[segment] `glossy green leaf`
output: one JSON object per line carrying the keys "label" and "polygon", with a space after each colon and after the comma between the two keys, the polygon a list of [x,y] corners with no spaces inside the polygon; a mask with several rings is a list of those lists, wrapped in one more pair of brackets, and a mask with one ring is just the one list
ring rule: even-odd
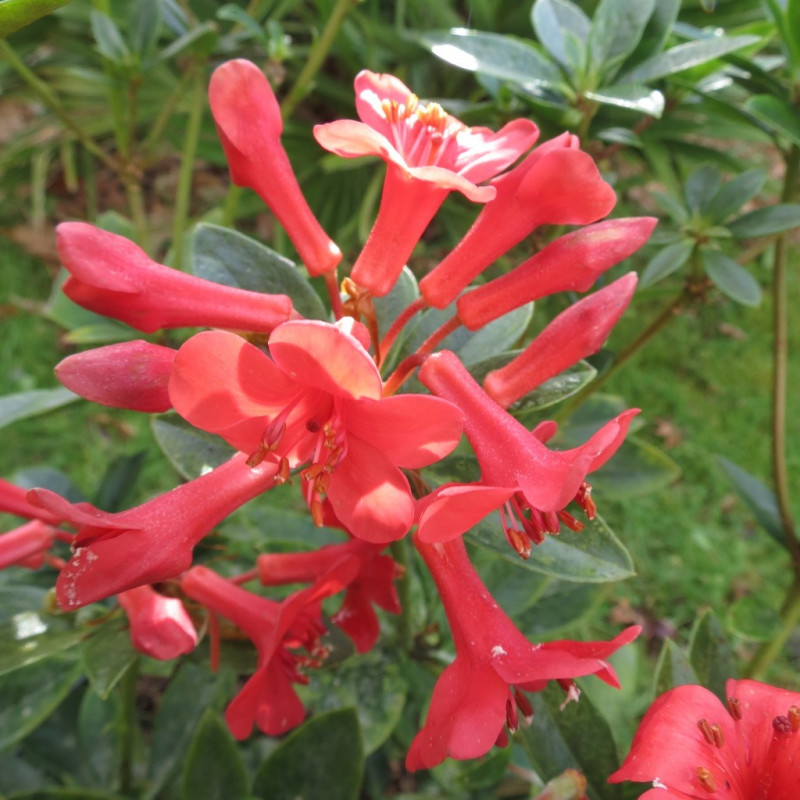
{"label": "glossy green leaf", "polygon": [[329,712],[315,716],[290,734],[259,766],[253,783],[253,795],[264,800],[295,800],[299,798],[324,798],[328,800],[355,800],[359,797],[364,765],[364,753],[356,710],[349,708]]}
{"label": "glossy green leaf", "polygon": [[66,405],[80,399],[78,395],[63,387],[58,387],[51,389],[43,389],[21,392],[0,397],[0,429],[17,421],[39,415]]}
{"label": "glossy green leaf", "polygon": [[536,0],[531,10],[531,21],[539,41],[557,61],[575,73],[579,66],[573,58],[574,44],[570,44],[570,39],[583,45],[587,40],[592,22],[580,8],[569,0]]}
{"label": "glossy green leaf", "polygon": [[457,67],[523,85],[536,85],[554,87],[560,84],[563,80],[557,67],[531,46],[522,41],[506,35],[471,31],[458,28],[448,31],[439,31],[421,35],[419,41],[439,58]]}
{"label": "glossy green leaf", "polygon": [[626,63],[635,65],[662,52],[671,33],[680,8],[680,0],[658,0],[645,28],[640,41],[633,53],[628,58]]}
{"label": "glossy green leaf", "polygon": [[401,718],[408,689],[408,685],[400,663],[395,655],[378,649],[346,660],[334,667],[314,671],[308,688],[303,694],[308,710],[314,714],[341,708],[352,708],[356,710],[363,737],[365,754],[369,755],[378,749],[389,737]]}
{"label": "glossy green leaf", "polygon": [[653,192],[652,197],[661,208],[677,223],[682,223],[689,219],[689,212],[681,202],[668,194],[657,192]]}
{"label": "glossy green leaf", "polygon": [[619,580],[632,576],[634,572],[631,556],[616,536],[600,517],[586,522],[586,528],[579,534],[565,529],[559,536],[547,536],[543,544],[534,548],[528,560],[522,560],[506,541],[498,515],[493,514],[473,528],[466,536],[467,542],[487,549],[530,570],[574,582],[599,583]]}
{"label": "glossy green leaf", "polygon": [[217,39],[217,26],[215,22],[207,21],[199,24],[185,32],[158,54],[156,61],[166,61],[188,50],[200,54],[213,48]]}
{"label": "glossy green leaf", "polygon": [[720,251],[703,248],[702,253],[704,267],[708,276],[718,289],[735,301],[747,306],[757,306],[761,300],[761,290],[760,286],[753,276],[743,267],[734,260]]}
{"label": "glossy green leaf", "polygon": [[130,52],[118,27],[111,17],[100,11],[92,9],[91,14],[91,27],[99,52],[114,64],[123,64],[130,57]]}
{"label": "glossy green leaf", "polygon": [[712,38],[687,42],[676,46],[659,55],[646,60],[620,78],[619,82],[648,82],[681,72],[757,42],[759,37],[751,36],[742,36],[726,37],[721,36]]}
{"label": "glossy green leaf", "polygon": [[444,762],[433,769],[432,773],[435,779],[439,784],[447,789],[450,796],[468,797],[473,793],[491,789],[496,787],[506,774],[512,751],[510,747],[504,748],[495,748],[481,758],[463,761],[447,758]]}
{"label": "glossy green leaf", "polygon": [[634,111],[658,118],[662,115],[665,104],[664,95],[659,91],[639,85],[621,84],[616,84],[591,91],[584,91],[584,96],[588,99],[600,103]]}
{"label": "glossy green leaf", "polygon": [[563,630],[575,625],[586,619],[596,608],[602,597],[603,587],[593,583],[576,583],[568,581],[552,580],[530,608],[514,617],[514,622],[529,638],[538,639],[544,637],[551,638]]}
{"label": "glossy green leaf", "polygon": [[24,669],[16,670],[0,677],[0,750],[4,750],[23,739],[47,718],[66,697],[81,673],[81,667],[74,659],[62,656],[56,656],[29,665]]}
{"label": "glossy green leaf", "polygon": [[77,735],[80,757],[78,766],[80,782],[101,788],[113,785],[117,772],[121,755],[122,711],[122,701],[118,693],[114,693],[105,701],[93,691],[88,690],[83,692],[77,719]]}
{"label": "glossy green leaf", "polygon": [[689,210],[705,214],[707,206],[722,186],[722,174],[716,165],[705,165],[692,172],[686,181],[684,187],[684,196]]}
{"label": "glossy green leaf", "polygon": [[733,236],[737,238],[751,238],[779,233],[800,227],[800,204],[786,203],[759,208],[745,214],[731,221],[727,226]]}
{"label": "glossy green leaf", "polygon": [[659,490],[671,484],[680,476],[680,466],[659,448],[634,436],[628,436],[608,463],[590,476],[590,481],[600,496],[607,496],[620,499],[640,496]]}
{"label": "glossy green leaf", "polygon": [[63,618],[27,608],[12,615],[0,624],[0,675],[28,666],[48,657],[73,647],[86,637],[86,631],[71,628]]}
{"label": "glossy green leaf", "polygon": [[48,780],[42,770],[40,764],[35,766],[17,752],[13,751],[5,753],[0,753],[0,796],[5,797],[7,793],[14,792],[18,794],[22,792],[32,792],[47,784]]}
{"label": "glossy green leaf", "polygon": [[392,324],[398,317],[411,303],[419,298],[418,284],[414,274],[405,265],[398,279],[390,292],[382,297],[374,297],[372,301],[375,309],[378,322],[379,336],[384,337]]}
{"label": "glossy green leaf", "polygon": [[113,689],[138,658],[138,652],[133,648],[128,627],[120,628],[118,622],[111,622],[90,639],[83,651],[83,666],[92,688],[103,699],[107,699]]}
{"label": "glossy green leaf", "polygon": [[705,207],[704,212],[712,222],[719,223],[723,222],[760,192],[767,178],[766,172],[761,169],[751,169],[741,173],[723,185]]}
{"label": "glossy green leaf", "polygon": [[165,418],[154,417],[150,422],[156,441],[170,462],[181,475],[188,480],[194,479],[227,461],[235,454],[235,450],[219,437],[195,428],[176,415]]}
{"label": "glossy green leaf", "polygon": [[755,477],[724,457],[717,456],[717,460],[738,494],[745,502],[761,526],[780,544],[787,547],[775,493]]}
{"label": "glossy green leaf", "polygon": [[307,280],[291,261],[251,238],[231,229],[208,223],[201,223],[196,226],[192,239],[191,258],[192,271],[195,275],[216,283],[256,292],[286,295],[290,297],[295,309],[307,319],[327,319],[327,314],[321,301]]}
{"label": "glossy green leaf", "polygon": [[118,456],[109,463],[99,485],[93,504],[97,507],[111,513],[119,511],[126,507],[126,502],[144,466],[147,451],[143,450],[133,454]]}
{"label": "glossy green leaf", "polygon": [[634,3],[624,0],[601,0],[593,15],[587,46],[590,63],[598,73],[607,76],[614,75],[624,61],[637,47],[656,4],[656,0],[638,0]]}
{"label": "glossy green leaf", "polygon": [[534,303],[528,303],[523,306],[514,310],[491,322],[475,332],[470,333],[463,344],[457,347],[456,351],[460,359],[465,366],[469,367],[485,359],[494,353],[502,352],[515,345],[526,330],[533,316]]}
{"label": "glossy green leaf", "polygon": [[758,595],[746,595],[735,600],[728,610],[726,619],[728,628],[736,635],[753,642],[767,642],[778,636],[782,627],[782,621],[779,611],[773,606],[766,602],[764,598]]}
{"label": "glossy green leaf", "polygon": [[691,633],[689,649],[689,659],[699,679],[699,683],[713,692],[724,702],[726,698],[725,683],[730,678],[736,678],[738,674],[734,654],[721,625],[712,611],[708,610],[697,619]]}
{"label": "glossy green leaf", "polygon": [[587,795],[596,800],[619,800],[618,787],[606,783],[607,777],[619,767],[619,759],[612,732],[607,722],[584,692],[578,702],[569,702],[564,707],[564,691],[552,681],[543,692],[529,695],[534,711],[532,723],[529,727],[521,727],[516,739],[522,746],[536,772],[546,782],[570,768],[580,770],[587,779]]}
{"label": "glossy green leaf", "polygon": [[683,267],[693,252],[695,245],[694,241],[682,239],[663,248],[656,253],[646,265],[639,282],[639,288],[649,287]]}
{"label": "glossy green leaf", "polygon": [[181,790],[181,800],[244,800],[248,795],[249,778],[239,749],[225,722],[218,713],[207,708],[201,719],[189,749],[182,775]]}
{"label": "glossy green leaf", "polygon": [[143,61],[148,57],[157,40],[160,26],[161,17],[160,13],[161,3],[157,0],[138,0],[130,9],[129,37],[133,52]]}
{"label": "glossy green leaf", "polygon": [[268,38],[263,27],[256,22],[243,8],[232,3],[228,3],[217,10],[216,17],[219,19],[236,23],[254,39],[263,44],[268,44]]}
{"label": "glossy green leaf", "polygon": [[3,38],[14,32],[51,13],[66,4],[69,0],[3,0],[0,4],[0,38]]}
{"label": "glossy green leaf", "polygon": [[679,685],[698,684],[698,679],[686,653],[671,639],[665,639],[657,662],[654,677],[654,695],[657,696]]}

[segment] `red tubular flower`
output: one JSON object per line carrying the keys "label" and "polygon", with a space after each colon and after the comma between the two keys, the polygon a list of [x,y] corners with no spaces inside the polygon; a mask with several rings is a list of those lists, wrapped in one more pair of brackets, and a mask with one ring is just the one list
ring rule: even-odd
{"label": "red tubular flower", "polygon": [[[257,669],[228,707],[225,717],[231,733],[238,739],[245,739],[251,732],[254,724],[267,735],[277,736],[299,725],[305,716],[305,710],[291,683],[308,683],[301,671],[302,666],[318,666],[328,653],[318,642],[325,630],[320,621],[320,604],[322,599],[336,593],[353,580],[358,568],[356,559],[345,557],[336,561],[312,586],[291,595],[280,603],[253,594],[233,584],[203,566],[194,567],[183,576],[180,586],[188,596],[235,623],[254,643],[258,651]],[[301,648],[307,652],[306,657],[290,651]]]}
{"label": "red tubular flower", "polygon": [[273,486],[278,466],[270,460],[254,470],[248,467],[243,456],[237,456],[208,473],[132,509],[117,513],[106,513],[86,503],[72,503],[47,489],[33,489],[28,494],[29,500],[77,527],[73,556],[61,572],[56,584],[57,601],[63,610],[69,611],[129,589],[175,577],[191,566],[193,548],[217,524],[244,503]]}
{"label": "red tubular flower", "polygon": [[135,648],[140,652],[150,657],[161,660],[170,660],[191,652],[197,644],[197,632],[181,601],[177,598],[171,598],[160,594],[147,584],[120,593],[117,599],[129,619],[131,640]]}
{"label": "red tubular flower", "polygon": [[15,485],[0,478],[0,512],[7,513],[27,519],[38,519],[53,524],[59,524],[61,520],[58,516],[45,509],[30,503],[27,496],[29,490]]}
{"label": "red tubular flower", "polygon": [[138,340],[105,346],[68,356],[56,366],[55,373],[60,382],[72,391],[87,399],[103,405],[157,413],[164,412],[172,408],[168,390],[169,378],[177,350]]}
{"label": "red tubular flower", "polygon": [[485,205],[475,222],[459,243],[420,283],[420,292],[429,305],[444,309],[485,268],[542,224],[561,224],[582,225],[596,221],[610,212],[616,201],[615,192],[602,178],[592,158],[578,149],[578,138],[566,133],[535,148],[528,157],[515,168],[490,182],[497,192],[495,199]]}
{"label": "red tubular flower", "polygon": [[[434,495],[437,505],[431,505],[426,514],[438,516],[437,525],[420,527],[420,538],[424,541],[439,541],[459,535],[466,529],[464,525],[483,509],[489,510],[500,505],[505,534],[512,546],[525,558],[530,554],[530,542],[542,543],[545,533],[558,533],[560,520],[579,530],[582,526],[562,509],[574,499],[592,519],[595,512],[585,475],[601,467],[621,445],[636,409],[626,411],[607,423],[581,446],[566,451],[552,451],[541,441],[554,433],[555,423],[544,423],[531,433],[485,393],[453,353],[442,351],[430,356],[419,371],[419,378],[433,393],[454,403],[464,414],[464,431],[472,445],[481,468],[481,481],[471,489],[481,489],[481,495],[474,498],[475,509],[465,505],[465,497],[470,494],[470,486],[460,487],[459,492],[454,492],[453,487],[444,487]],[[487,487],[498,490],[495,495],[486,492]],[[511,490],[506,503],[503,490]]]}
{"label": "red tubular flower", "polygon": [[150,333],[162,328],[189,327],[218,327],[267,333],[277,325],[297,315],[288,296],[264,294],[225,286],[190,275],[152,261],[143,250],[126,238],[81,222],[66,222],[57,226],[57,245],[60,259],[71,275],[61,288],[71,300],[88,309],[119,320],[145,333]]}
{"label": "red tubular flower", "polygon": [[410,394],[381,398],[382,382],[375,364],[355,334],[364,327],[349,321],[333,325],[316,321],[293,321],[277,327],[269,339],[269,356],[240,337],[224,332],[203,332],[191,338],[179,350],[170,384],[170,394],[175,409],[194,426],[218,434],[256,463],[273,452],[284,469],[310,463],[300,474],[305,482],[305,496],[316,522],[322,521],[322,500],[326,496],[342,525],[356,537],[375,543],[384,543],[403,537],[413,522],[414,506],[408,482],[399,468],[419,468],[442,458],[456,446],[461,434],[461,415],[453,405],[437,398]]}
{"label": "red tubular flower", "polygon": [[434,103],[424,104],[395,76],[362,71],[355,79],[356,104],[359,120],[340,120],[314,127],[314,135],[323,147],[345,158],[373,155],[382,158],[387,163],[387,173],[377,219],[367,242],[351,272],[352,280],[381,297],[390,291],[420,237],[450,191],[457,190],[474,202],[486,202],[494,197],[495,189],[475,185],[496,175],[515,161],[537,138],[538,130],[533,122],[522,119],[514,120],[496,133],[486,128],[469,128]]}
{"label": "red tubular flower", "polygon": [[711,692],[700,686],[685,685],[674,688],[657,698],[641,722],[630,751],[621,768],[608,779],[613,783],[630,780],[652,782],[653,788],[641,795],[641,800],[707,800],[712,797],[716,800],[796,800],[800,795],[800,694],[750,680],[729,680],[726,685],[727,707]]}
{"label": "red tubular flower", "polygon": [[314,551],[298,553],[264,554],[257,558],[259,581],[266,586],[300,582],[310,582],[317,579],[338,559],[345,555],[351,555],[358,559],[359,569],[352,582],[347,585],[342,606],[330,619],[350,636],[360,653],[367,652],[374,646],[379,634],[379,621],[373,608],[372,603],[391,613],[400,613],[401,609],[394,584],[398,567],[390,556],[381,554],[382,546],[354,539],[343,543],[325,546]]}
{"label": "red tubular flower", "polygon": [[587,292],[603,272],[628,257],[645,243],[657,221],[651,217],[608,220],[582,228],[560,237],[510,272],[460,296],[457,301],[459,319],[468,329],[475,330],[527,303],[561,291]]}
{"label": "red tubular flower", "polygon": [[503,737],[505,724],[513,731],[517,726],[518,708],[526,718],[531,714],[529,703],[521,691],[538,691],[550,680],[566,681],[576,677],[594,674],[614,687],[619,685],[613,669],[605,659],[623,645],[633,640],[639,633],[639,627],[628,628],[610,642],[581,642],[559,641],[538,645],[528,641],[498,606],[472,567],[461,539],[434,545],[423,544],[415,536],[415,543],[435,581],[448,619],[456,650],[456,658],[437,681],[424,726],[412,743],[406,763],[409,770],[433,767],[448,757],[466,759],[482,756]]}
{"label": "red tubular flower", "polygon": [[341,259],[341,252],[320,226],[303,195],[281,141],[282,121],[280,109],[267,78],[254,63],[236,58],[223,64],[213,72],[209,87],[209,102],[229,166],[232,180],[237,185],[251,188],[262,198],[284,227],[311,275],[316,276],[334,270]]}
{"label": "red tubular flower", "polygon": [[637,273],[631,272],[602,289],[576,302],[554,318],[526,349],[505,366],[489,373],[483,381],[484,391],[505,409],[538,386],[584,358],[598,351],[603,345],[633,296],[637,281]]}
{"label": "red tubular flower", "polygon": [[44,562],[44,555],[51,546],[56,533],[55,529],[39,520],[34,520],[0,535],[0,570],[13,565],[20,565],[32,568],[39,568]]}

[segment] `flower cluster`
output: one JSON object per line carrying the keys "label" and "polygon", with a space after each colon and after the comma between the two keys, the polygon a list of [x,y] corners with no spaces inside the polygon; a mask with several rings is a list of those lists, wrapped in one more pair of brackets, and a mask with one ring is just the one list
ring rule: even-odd
{"label": "flower cluster", "polygon": [[[652,218],[604,220],[616,202],[614,192],[570,133],[537,145],[538,129],[530,120],[514,120],[498,131],[467,127],[434,103],[424,103],[395,77],[363,72],[355,80],[358,119],[319,124],[313,133],[321,146],[342,157],[377,156],[387,164],[380,207],[369,239],[339,288],[340,249],[322,229],[302,195],[282,142],[280,109],[264,74],[252,63],[236,59],[217,68],[210,83],[211,108],[235,183],[256,191],[285,228],[310,277],[322,280],[331,300],[328,320],[305,319],[288,296],[226,287],[160,264],[125,238],[76,221],[58,226],[58,251],[69,276],[63,290],[73,301],[148,334],[165,328],[204,328],[175,349],[140,339],[71,355],[56,367],[61,383],[93,402],[150,413],[175,412],[193,427],[218,436],[237,451],[227,462],[135,508],[112,514],[48,491],[0,485],[0,509],[30,520],[0,538],[0,566],[49,564],[59,570],[55,593],[65,612],[115,595],[129,620],[133,645],[154,658],[172,659],[196,646],[198,618],[206,614],[216,653],[224,619],[251,640],[258,654],[256,669],[230,704],[226,719],[235,737],[247,738],[254,726],[273,736],[299,725],[306,711],[293,688],[328,656],[322,602],[344,593],[331,619],[365,653],[380,637],[379,610],[403,613],[394,584],[405,573],[386,548],[407,535],[437,586],[457,653],[436,684],[426,720],[410,749],[407,764],[411,770],[484,754],[532,714],[527,695],[556,680],[573,696],[573,679],[592,674],[616,686],[608,656],[639,633],[630,627],[609,642],[530,642],[495,602],[470,562],[461,536],[484,517],[499,510],[499,528],[522,559],[563,525],[578,532],[583,524],[574,514],[596,515],[587,477],[617,451],[637,410],[623,412],[574,449],[552,450],[553,422],[529,430],[507,410],[521,397],[601,347],[635,290],[636,274],[627,274],[566,308],[515,358],[477,381],[454,352],[436,347],[458,326],[474,331],[533,300],[561,291],[588,292],[601,274],[643,245],[655,224]],[[289,481],[298,485],[314,523],[341,530],[341,541],[310,551],[261,553],[253,571],[230,577],[195,562],[195,546],[242,505]],[[454,250],[422,277],[419,297],[393,319],[378,318],[376,299],[390,294],[426,227],[452,190],[481,206],[474,223]],[[486,267],[543,225],[575,226],[502,277],[470,286]],[[422,470],[448,457],[464,434],[472,448],[482,475],[478,481],[435,484]],[[399,348],[407,325],[425,310],[452,307],[454,316],[411,353]],[[415,369],[427,393],[398,392]],[[295,586],[278,602],[263,587]],[[52,550],[61,541],[72,545],[66,562]]]}

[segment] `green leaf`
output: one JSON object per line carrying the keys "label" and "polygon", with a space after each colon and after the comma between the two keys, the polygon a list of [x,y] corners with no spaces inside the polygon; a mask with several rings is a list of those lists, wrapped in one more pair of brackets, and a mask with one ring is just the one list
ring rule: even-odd
{"label": "green leaf", "polygon": [[643,33],[639,43],[626,62],[630,64],[637,64],[660,53],[665,46],[677,18],[680,7],[680,0],[658,0]]}
{"label": "green leaf", "polygon": [[124,509],[126,501],[144,467],[147,451],[143,450],[133,454],[118,456],[108,465],[99,485],[93,504],[97,507],[111,513]]}
{"label": "green leaf", "polygon": [[[404,266],[399,278],[389,293],[381,297],[374,297],[372,300],[378,323],[378,331],[381,339],[385,336],[391,326],[402,312],[413,302],[419,298],[419,292],[417,280],[408,267]],[[397,353],[408,332],[408,326],[405,326],[395,341],[393,353]],[[390,359],[386,365],[390,365],[394,362]]]}
{"label": "green leaf", "polygon": [[69,0],[3,0],[0,4],[0,38],[6,37],[12,33],[51,13],[66,4]]}
{"label": "green leaf", "polygon": [[767,178],[766,171],[759,169],[752,169],[741,173],[723,185],[707,205],[704,212],[713,223],[721,223],[754,197],[760,192]]}
{"label": "green leaf", "polygon": [[51,715],[66,697],[81,673],[80,665],[73,659],[59,656],[28,665],[25,669],[16,670],[0,677],[0,750],[4,750],[23,739]]}
{"label": "green leaf", "polygon": [[448,31],[439,31],[421,35],[419,41],[439,58],[457,67],[526,86],[540,86],[555,87],[562,84],[563,80],[557,66],[545,58],[529,44],[507,35],[470,31],[460,28],[455,28]]}
{"label": "green leaf", "polygon": [[638,497],[668,486],[679,477],[681,471],[679,465],[656,446],[629,435],[609,462],[591,476],[591,484],[603,496],[622,498]]}
{"label": "green leaf", "polygon": [[364,754],[356,710],[349,708],[329,712],[312,718],[288,736],[259,766],[253,783],[253,794],[264,800],[295,800],[299,798],[322,798],[326,800],[358,800],[364,767]]}
{"label": "green leaf", "polygon": [[528,560],[523,561],[505,540],[498,514],[493,514],[466,533],[466,541],[489,550],[527,569],[573,582],[600,583],[621,580],[634,574],[633,562],[629,553],[609,527],[599,516],[586,522],[586,526],[580,534],[567,530],[556,536],[547,536],[543,544],[534,548]]}
{"label": "green leaf", "polygon": [[66,405],[81,398],[64,387],[57,387],[52,389],[44,389],[21,392],[0,397],[0,429],[17,421],[39,415]]}
{"label": "green leaf", "polygon": [[652,192],[652,197],[661,208],[677,223],[682,223],[689,219],[689,214],[687,210],[680,201],[676,199],[671,195],[659,192]]}
{"label": "green leaf", "polygon": [[662,115],[665,104],[664,95],[659,91],[640,86],[627,84],[618,84],[591,91],[584,91],[585,97],[596,102],[647,114],[657,118]]}
{"label": "green leaf", "polygon": [[732,220],[727,226],[733,236],[737,238],[752,238],[780,233],[800,227],[800,204],[786,203],[756,209]]}
{"label": "green leaf", "polygon": [[83,666],[92,688],[103,700],[107,699],[113,689],[138,658],[138,653],[133,647],[127,627],[120,629],[118,622],[111,622],[90,639],[83,651]]}
{"label": "green leaf", "polygon": [[778,635],[782,627],[782,620],[780,614],[776,608],[765,601],[763,597],[756,595],[747,595],[737,599],[728,609],[727,618],[728,628],[735,634],[753,642],[769,642]]}
{"label": "green leaf", "polygon": [[516,309],[489,323],[479,330],[469,334],[465,342],[456,348],[456,352],[463,364],[469,367],[485,359],[491,354],[502,352],[510,347],[514,346],[525,332],[533,316],[534,304],[530,302]]}
{"label": "green leaf", "polygon": [[602,587],[595,584],[553,580],[531,608],[514,617],[514,621],[519,628],[525,631],[527,636],[537,638],[545,636],[549,638],[561,631],[579,623],[596,610],[603,591]]}
{"label": "green leaf", "polygon": [[705,165],[692,172],[684,186],[684,195],[686,203],[690,211],[695,211],[704,214],[707,206],[722,186],[722,176],[718,168],[714,165]]}
{"label": "green leaf", "polygon": [[148,57],[157,40],[161,21],[161,3],[157,0],[139,0],[131,7],[130,16],[129,34],[133,52],[143,61]]}
{"label": "green leaf", "polygon": [[454,759],[447,759],[441,764],[433,768],[432,773],[435,779],[439,784],[447,789],[450,796],[468,797],[481,790],[490,790],[497,787],[506,774],[512,751],[510,747],[493,749],[486,755],[479,759],[472,759],[465,761],[461,761]]}
{"label": "green leaf", "polygon": [[556,684],[551,682],[545,690],[529,696],[534,710],[532,724],[528,727],[521,727],[516,738],[524,749],[535,771],[547,782],[569,768],[581,770],[587,780],[587,795],[597,800],[618,800],[619,788],[606,783],[607,777],[619,767],[619,758],[610,726],[584,692],[578,702],[569,702],[562,708],[565,692]]}
{"label": "green leaf", "polygon": [[175,469],[187,480],[196,478],[221,465],[235,454],[235,450],[219,437],[195,428],[176,414],[167,418],[152,418],[151,425],[154,436],[159,446]]}
{"label": "green leaf", "polygon": [[196,226],[192,239],[191,258],[192,271],[198,276],[216,283],[256,292],[286,295],[290,297],[295,309],[307,319],[327,319],[327,314],[321,301],[305,277],[296,268],[293,263],[264,245],[236,231],[208,223],[201,223]]}
{"label": "green leaf", "polygon": [[122,64],[129,59],[130,52],[119,29],[114,21],[107,14],[93,9],[91,13],[91,26],[98,50],[101,54],[115,64]]}
{"label": "green leaf", "polygon": [[712,691],[724,702],[726,698],[725,684],[728,679],[737,677],[738,672],[732,650],[723,630],[715,615],[709,610],[702,614],[696,621],[691,633],[689,649],[689,660],[696,672],[700,684]]}
{"label": "green leaf", "polygon": [[224,20],[236,23],[249,33],[252,38],[266,45],[270,42],[263,27],[256,22],[244,9],[232,3],[228,3],[217,10],[216,15],[218,19]]}
{"label": "green leaf", "polygon": [[70,788],[53,788],[15,793],[8,796],[8,800],[130,800],[129,796],[127,797],[102,791],[80,788],[76,789]]}
{"label": "green leaf", "polygon": [[790,60],[795,72],[795,76],[800,70],[800,0],[788,0],[786,6],[786,24],[784,36],[790,56]]}
{"label": "green leaf", "polygon": [[718,250],[702,249],[703,262],[705,270],[708,276],[718,289],[735,301],[747,306],[757,306],[761,300],[761,289],[758,283],[748,271],[731,258]]}
{"label": "green leaf", "polygon": [[761,481],[732,462],[721,456],[717,456],[717,461],[733,485],[735,490],[748,506],[758,522],[778,543],[787,548],[787,546],[776,497],[774,492],[765,486]]}
{"label": "green leaf", "polygon": [[315,714],[341,708],[355,708],[363,737],[365,754],[369,755],[375,751],[388,739],[400,720],[408,691],[408,684],[401,666],[395,655],[381,650],[372,651],[346,660],[334,667],[313,671],[308,689],[303,690],[303,698],[308,709]]}
{"label": "green leaf", "polygon": [[587,40],[592,22],[581,9],[569,0],[536,0],[531,11],[531,21],[539,41],[555,59],[574,73],[581,67],[580,63],[576,63],[573,56],[574,42],[578,42],[582,47]]}
{"label": "green leaf", "polygon": [[648,21],[655,7],[655,0],[642,0],[632,3],[627,0],[600,0],[593,17],[587,44],[590,64],[597,73],[607,77],[616,73],[622,63],[635,49],[641,39]]}
{"label": "green leaf", "polygon": [[639,288],[645,288],[651,286],[679,269],[689,260],[695,245],[694,241],[683,239],[667,246],[658,251],[654,257],[647,263],[639,282]]}
{"label": "green leaf", "polygon": [[698,684],[698,679],[694,669],[691,664],[686,653],[671,639],[665,639],[656,666],[654,677],[654,693],[656,697],[677,686]]}
{"label": "green leaf", "polygon": [[157,63],[168,60],[186,50],[190,50],[199,55],[211,51],[216,44],[217,38],[217,25],[213,22],[207,21],[199,24],[186,32],[160,52],[155,60]]}
{"label": "green leaf", "polygon": [[239,748],[221,716],[211,709],[206,709],[189,748],[182,777],[181,800],[242,800],[248,796],[249,778]]}
{"label": "green leaf", "polygon": [[100,788],[113,785],[114,777],[118,772],[121,753],[120,735],[123,727],[121,716],[122,701],[119,694],[112,694],[107,700],[103,700],[94,691],[84,691],[77,719],[77,734],[80,757],[79,764],[81,782],[87,782]]}
{"label": "green leaf", "polygon": [[73,647],[86,637],[86,632],[66,627],[66,620],[60,617],[27,609],[12,615],[0,624],[0,675],[11,672]]}
{"label": "green leaf", "polygon": [[620,78],[619,82],[648,82],[684,71],[759,41],[758,37],[746,35],[742,36],[726,37],[722,36],[683,43],[672,48],[661,54],[646,60]]}

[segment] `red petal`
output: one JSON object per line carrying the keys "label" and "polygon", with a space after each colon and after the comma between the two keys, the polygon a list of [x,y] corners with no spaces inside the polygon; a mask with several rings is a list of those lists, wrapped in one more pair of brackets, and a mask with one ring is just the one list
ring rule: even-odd
{"label": "red petal", "polygon": [[423,509],[420,516],[417,534],[420,541],[428,543],[448,541],[464,533],[493,511],[497,509],[514,493],[514,489],[484,486],[477,484],[462,485],[454,484],[447,486],[439,487],[435,492],[421,501]]}

